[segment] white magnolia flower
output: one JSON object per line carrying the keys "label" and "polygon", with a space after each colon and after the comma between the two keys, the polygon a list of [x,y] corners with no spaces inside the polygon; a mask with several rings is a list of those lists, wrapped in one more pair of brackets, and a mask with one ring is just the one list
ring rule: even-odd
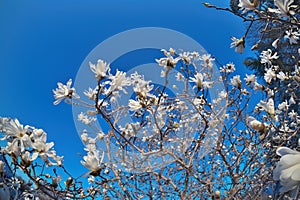
{"label": "white magnolia flower", "polygon": [[295,31],[294,33],[292,30],[290,30],[285,32],[286,33],[284,37],[284,38],[288,39],[290,44],[292,45],[293,44],[297,44],[300,36],[300,33]]}
{"label": "white magnolia flower", "polygon": [[82,166],[83,165],[87,168],[92,172],[96,172],[101,168],[101,164],[103,160],[104,156],[104,151],[101,157],[100,159],[99,152],[100,151],[95,150],[93,151],[89,151],[87,156],[85,156],[83,157],[84,161],[81,161]]}
{"label": "white magnolia flower", "polygon": [[[13,142],[7,142],[7,144],[4,150],[4,152],[10,155],[14,155],[15,158],[16,156],[16,158],[20,156],[22,151],[21,152],[21,148],[19,146],[19,142],[16,140],[11,141]],[[24,153],[24,150],[23,151]]]}
{"label": "white magnolia flower", "polygon": [[241,88],[241,85],[242,83],[240,79],[240,75],[235,75],[234,77],[230,79],[231,84],[234,86],[238,88]]}
{"label": "white magnolia flower", "polygon": [[97,65],[94,64],[90,62],[89,63],[91,71],[95,74],[95,78],[98,80],[101,80],[108,74],[106,73],[110,71],[110,65],[105,62],[102,60],[98,60]]}
{"label": "white magnolia flower", "polygon": [[[52,150],[51,151],[43,152],[39,152],[39,154],[40,158],[44,161],[47,166],[55,166],[53,165],[62,166],[63,164],[63,156],[58,156],[56,155],[56,151]],[[55,162],[52,162],[53,161]]]}
{"label": "white magnolia flower", "polygon": [[275,72],[272,68],[268,68],[267,70],[266,68],[266,73],[264,75],[264,79],[267,83],[271,83],[272,80],[276,78],[276,76]]}
{"label": "white magnolia flower", "polygon": [[265,87],[264,86],[256,82],[254,84],[254,90],[257,91],[261,90]]}
{"label": "white magnolia flower", "polygon": [[194,60],[199,60],[200,58],[200,56],[198,52],[194,51],[190,53]]}
{"label": "white magnolia flower", "polygon": [[273,179],[280,182],[281,185],[280,192],[285,192],[296,189],[299,186],[300,182],[300,152],[291,149],[286,147],[279,147],[276,152],[281,158],[279,162],[277,164],[275,169],[274,170],[273,175]]}
{"label": "white magnolia flower", "polygon": [[21,164],[26,167],[28,167],[31,163],[33,160],[33,158],[31,156],[29,151],[25,151],[21,156],[21,160],[22,160]]}
{"label": "white magnolia flower", "polygon": [[51,148],[55,145],[54,144],[53,142],[47,143],[47,134],[41,129],[34,129],[33,131],[32,138],[34,142],[33,141],[32,148],[35,150],[32,156],[31,160],[34,160],[39,156],[44,160],[47,165],[54,165],[55,163],[50,162],[48,158],[55,159],[53,160],[60,162],[56,164],[59,164],[61,161],[60,157],[56,156],[56,152]]}
{"label": "white magnolia flower", "polygon": [[238,6],[245,10],[245,11],[252,10],[256,10],[254,9],[258,6],[259,2],[258,0],[253,0],[253,4],[252,2],[249,1],[251,0],[239,0],[239,2]]}
{"label": "white magnolia flower", "polygon": [[288,110],[289,106],[287,100],[285,100],[285,101],[279,104],[278,107],[279,110]]}
{"label": "white magnolia flower", "polygon": [[96,118],[94,117],[89,117],[82,112],[79,114],[78,115],[78,120],[85,124],[86,125],[90,125],[91,123],[96,121]]}
{"label": "white magnolia flower", "polygon": [[246,77],[243,79],[245,80],[247,85],[254,84],[256,81],[256,76],[254,74],[250,75],[246,74]]}
{"label": "white magnolia flower", "polygon": [[264,131],[267,126],[261,122],[255,119],[255,118],[251,116],[250,115],[247,119],[248,122],[250,127],[251,128],[257,131],[262,132]]}
{"label": "white magnolia flower", "polygon": [[166,57],[158,59],[155,59],[155,61],[160,65],[158,66],[163,66],[166,71],[168,71],[174,68],[179,60],[181,60],[181,58],[179,57],[174,58],[169,52],[163,49],[160,51],[163,51]]}
{"label": "white magnolia flower", "polygon": [[221,67],[220,71],[226,73],[224,72],[228,73],[231,73],[235,71],[236,69],[235,70],[235,65],[233,63],[229,63],[225,65],[226,66]]}
{"label": "white magnolia flower", "polygon": [[19,152],[23,152],[25,148],[30,147],[31,147],[32,143],[29,134],[27,134],[28,129],[28,125],[24,127],[18,120],[19,119],[11,119],[4,125],[5,137],[2,139],[10,139],[11,141],[12,142],[7,145],[6,149],[11,152],[13,149],[14,153],[20,154],[19,153]]}
{"label": "white magnolia flower", "polygon": [[97,139],[102,140],[106,137],[106,133],[105,135],[102,131],[100,132],[98,132],[97,137]]}
{"label": "white magnolia flower", "polygon": [[193,57],[190,52],[183,52],[179,54],[180,58],[184,61],[186,65],[189,65],[191,62],[191,60]]}
{"label": "white magnolia flower", "polygon": [[272,64],[272,60],[274,59],[278,59],[280,57],[276,54],[278,53],[276,51],[272,56],[272,51],[273,50],[269,49],[265,51],[262,51],[261,56],[260,54],[261,59],[261,63],[263,64],[267,64],[271,65]]}
{"label": "white magnolia flower", "polygon": [[228,95],[226,91],[224,90],[222,90],[218,95],[219,97],[223,99],[227,99]]}
{"label": "white magnolia flower", "polygon": [[244,51],[245,45],[245,37],[243,36],[242,38],[238,39],[232,36],[231,38],[233,41],[230,46],[230,48],[236,47],[235,48],[235,52],[241,53],[241,55]]}
{"label": "white magnolia flower", "polygon": [[204,62],[204,66],[210,69],[212,69],[213,63],[213,62],[215,59],[216,58],[212,58],[210,54],[203,54],[200,59],[201,60],[205,61]]}
{"label": "white magnolia flower", "polygon": [[89,142],[89,138],[87,133],[85,131],[84,133],[80,135],[82,141],[86,144]]}
{"label": "white magnolia flower", "polygon": [[126,77],[126,72],[124,72],[117,70],[116,74],[110,76],[111,81],[110,85],[111,85],[109,89],[108,90],[109,92],[120,91],[124,91],[122,92],[126,93],[126,89],[125,91],[124,86],[129,86],[131,84],[130,79],[131,78]]}
{"label": "white magnolia flower", "polygon": [[207,81],[203,81],[204,78],[202,74],[198,72],[193,76],[195,77],[190,77],[190,82],[194,82],[196,85],[192,88],[197,88],[199,90],[205,88],[211,88],[213,83],[214,82]]}
{"label": "white magnolia flower", "polygon": [[89,87],[88,90],[86,90],[83,92],[85,96],[86,95],[90,100],[95,100],[97,95],[98,88],[93,89]]}
{"label": "white magnolia flower", "polygon": [[287,77],[286,74],[284,72],[280,71],[277,75],[277,79],[278,78],[282,81],[287,80],[288,79],[288,75]]}
{"label": "white magnolia flower", "polygon": [[151,81],[145,81],[143,76],[141,76],[140,74],[139,79],[134,79],[136,80],[132,81],[134,85],[133,88],[134,91],[138,96],[143,98],[148,97],[156,97],[150,93],[154,87],[153,83],[151,86]]}
{"label": "white magnolia flower", "polygon": [[54,90],[53,89],[54,97],[56,101],[54,101],[54,105],[58,105],[63,99],[80,98],[79,97],[76,93],[74,88],[71,88],[72,80],[73,79],[69,79],[69,80],[66,85],[63,84],[59,82],[57,84],[58,86],[59,87]]}
{"label": "white magnolia flower", "polygon": [[140,102],[138,101],[132,100],[134,99],[130,99],[128,104],[130,112],[131,111],[136,111],[142,108],[142,106]]}
{"label": "white magnolia flower", "polygon": [[294,1],[295,0],[274,0],[275,6],[279,9],[276,9],[268,8],[269,11],[272,12],[280,14],[284,16],[293,15],[296,13],[290,9],[297,7],[292,5]]}
{"label": "white magnolia flower", "polygon": [[275,112],[274,104],[274,100],[271,98],[267,101],[269,102],[262,101],[262,100],[256,105],[259,107],[260,107],[266,112],[272,116],[274,116]]}

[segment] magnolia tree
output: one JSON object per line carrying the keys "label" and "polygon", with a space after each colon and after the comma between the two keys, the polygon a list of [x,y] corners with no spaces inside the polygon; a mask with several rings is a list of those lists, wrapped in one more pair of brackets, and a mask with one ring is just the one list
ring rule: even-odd
{"label": "magnolia tree", "polygon": [[[143,74],[136,72],[130,74],[119,70],[114,71],[106,61],[99,59],[97,63],[89,63],[89,67],[93,74],[94,83],[81,94],[77,93],[70,79],[66,84],[58,83],[58,88],[53,90],[56,105],[63,101],[76,107],[84,107],[88,110],[78,114],[78,119],[86,128],[82,129],[80,135],[85,147],[86,154],[81,162],[89,172],[79,177],[74,177],[64,166],[63,157],[56,153],[53,142],[47,142],[47,135],[44,130],[27,125],[22,125],[18,120],[5,117],[0,119],[0,130],[5,135],[2,139],[7,141],[7,145],[2,148],[2,161],[0,161],[0,199],[190,199],[297,199],[299,195],[300,177],[300,156],[298,138],[300,118],[293,108],[299,104],[299,95],[287,92],[289,99],[282,102],[277,98],[282,89],[270,85],[275,81],[285,84],[288,91],[298,88],[300,83],[299,53],[291,57],[295,62],[294,70],[286,72],[276,61],[279,57],[280,41],[288,40],[291,44],[298,44],[300,35],[299,6],[291,0],[275,0],[273,7],[261,1],[240,0],[238,6],[241,11],[238,12],[204,3],[205,6],[234,13],[251,23],[260,20],[267,24],[280,23],[286,34],[276,39],[272,45],[260,53],[261,63],[265,70],[264,79],[260,80],[254,74],[236,75],[234,63],[220,64],[210,55],[203,52],[193,52],[174,49],[162,50],[161,58],[155,60],[161,68],[161,85],[145,79]],[[240,53],[244,51],[248,31],[240,38],[232,37],[233,42],[230,46]],[[129,90],[133,91],[129,99],[124,100],[124,96]],[[271,26],[266,26],[263,31],[273,31]],[[171,80],[176,80],[176,84],[170,85]],[[214,66],[218,63],[218,71]]]}

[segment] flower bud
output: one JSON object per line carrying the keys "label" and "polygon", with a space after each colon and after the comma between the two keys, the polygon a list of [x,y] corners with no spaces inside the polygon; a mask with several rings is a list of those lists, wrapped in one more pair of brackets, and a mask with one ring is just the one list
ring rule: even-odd
{"label": "flower bud", "polygon": [[0,173],[1,175],[4,171],[4,162],[0,160]]}
{"label": "flower bud", "polygon": [[68,190],[71,186],[73,181],[73,180],[72,176],[71,178],[70,176],[65,183],[65,184]]}
{"label": "flower bud", "polygon": [[216,190],[218,191],[215,191],[215,199],[220,199],[221,194],[220,191]]}

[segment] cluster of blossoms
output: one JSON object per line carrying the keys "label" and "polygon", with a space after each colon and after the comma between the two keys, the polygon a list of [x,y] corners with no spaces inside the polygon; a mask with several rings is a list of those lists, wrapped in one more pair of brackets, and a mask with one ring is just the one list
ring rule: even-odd
{"label": "cluster of blossoms", "polygon": [[41,129],[37,129],[28,125],[24,127],[17,119],[0,118],[0,131],[6,134],[4,136],[2,139],[7,141],[7,145],[2,151],[3,153],[8,154],[12,158],[12,162],[17,163],[21,161],[25,167],[30,166],[31,162],[38,158],[38,155],[48,166],[57,165],[61,166],[63,157],[57,156],[55,150],[51,147],[55,146],[53,142],[47,143],[47,134]]}
{"label": "cluster of blossoms", "polygon": [[[63,166],[63,157],[57,155],[55,150],[53,148],[54,144],[53,142],[47,143],[47,134],[41,129],[26,125],[27,126],[22,125],[17,119],[4,118],[0,118],[0,132],[4,133],[4,137],[0,139],[7,141],[5,148],[1,149],[1,153],[3,156],[8,155],[10,162],[20,169],[32,179],[27,184],[21,178],[13,177],[13,171],[17,169],[8,168],[3,160],[0,163],[0,169],[1,179],[4,185],[2,185],[0,195],[1,199],[9,199],[10,193],[14,195],[17,198],[28,198],[36,194],[36,196],[42,198],[43,194],[32,190],[30,192],[26,191],[21,191],[25,188],[30,188],[31,181],[35,182],[36,186],[39,187],[40,182],[36,182],[37,176],[31,173],[32,169],[34,171],[36,167],[33,163],[39,159],[48,167],[53,166]],[[57,185],[61,178],[60,176],[52,176],[52,184]],[[5,158],[6,164],[7,164],[6,156],[1,158]],[[46,190],[49,188],[43,188]]]}
{"label": "cluster of blossoms", "polygon": [[[212,130],[207,139],[209,141],[217,134],[218,130],[214,127],[222,121],[222,115],[224,112],[219,104],[224,100],[217,94],[222,91],[218,91],[212,102],[208,102],[205,97],[208,93],[208,89],[212,88],[215,83],[220,81],[212,81],[213,65],[213,59],[210,55],[206,54],[201,55],[197,52],[181,52],[178,54],[172,47],[169,51],[163,50],[165,57],[156,60],[159,66],[162,66],[161,76],[165,83],[162,87],[155,87],[154,83],[144,79],[144,76],[136,72],[128,75],[124,72],[118,70],[113,74],[109,64],[102,60],[98,60],[97,64],[90,63],[90,68],[94,75],[97,85],[84,91],[84,95],[88,97],[88,102],[79,101],[79,96],[75,93],[75,89],[70,87],[69,82],[65,85],[57,85],[60,87],[53,91],[56,102],[64,98],[70,101],[70,94],[76,94],[71,103],[95,108],[78,114],[78,120],[85,124],[92,130],[96,130],[96,136],[85,129],[82,130],[81,138],[87,146],[88,155],[84,157],[82,164],[86,166],[90,171],[97,171],[100,167],[104,156],[99,159],[100,151],[106,152],[106,155],[116,162],[126,166],[130,171],[137,170],[145,170],[158,167],[154,164],[150,166],[146,163],[158,157],[162,157],[162,165],[170,161],[164,159],[168,156],[173,158],[187,151],[191,144],[197,140],[194,136],[203,132],[203,128]],[[170,75],[178,82],[176,87],[173,86],[177,94],[175,96],[166,92]],[[110,127],[106,134],[103,132],[96,122],[97,120],[96,115],[100,115]],[[124,104],[122,95],[126,95],[129,88],[133,91],[133,95]],[[132,123],[122,120],[127,116],[134,119]],[[174,74],[175,67],[181,65],[181,69]],[[139,154],[128,153],[128,149]],[[116,149],[114,154],[112,149]],[[116,143],[111,142],[113,139]],[[206,144],[209,146],[210,142]]]}
{"label": "cluster of blossoms", "polygon": [[[80,163],[89,170],[83,177],[88,176],[89,188],[84,189],[78,179],[68,174],[62,163],[63,157],[58,156],[53,148],[54,142],[47,143],[47,134],[41,129],[21,125],[17,119],[0,118],[0,132],[4,133],[3,140],[7,140],[7,145],[1,151],[3,159],[0,163],[0,198],[6,200],[13,196],[20,199],[74,199],[78,198],[127,199],[189,199],[203,197],[214,199],[224,198],[229,199],[269,199],[292,198],[296,199],[299,195],[300,177],[300,157],[298,133],[300,129],[299,102],[300,66],[300,49],[289,58],[293,64],[293,68],[287,70],[282,60],[283,55],[280,48],[283,43],[298,48],[300,33],[299,15],[296,0],[275,0],[272,5],[256,0],[238,0],[238,15],[251,23],[246,32],[240,39],[233,37],[231,47],[235,47],[236,52],[243,53],[248,33],[253,23],[261,20],[267,24],[262,32],[274,32],[270,23],[283,25],[282,32],[259,55],[259,63],[264,74],[259,78],[255,74],[237,75],[234,63],[219,64],[220,71],[216,69],[215,58],[203,52],[168,50],[162,49],[163,57],[155,60],[161,70],[162,85],[145,79],[144,75],[137,72],[129,74],[119,70],[114,71],[106,61],[98,60],[95,64],[90,62],[89,67],[95,78],[95,84],[90,86],[79,96],[70,79],[66,84],[58,83],[58,87],[53,91],[56,105],[64,101],[72,105],[87,108],[78,113],[77,118],[84,126],[80,134],[87,154]],[[62,177],[57,172],[58,167],[69,176],[61,187]],[[28,178],[28,183],[16,175],[16,170],[21,170]],[[54,170],[52,174],[45,174],[43,165]],[[262,38],[251,49],[259,48]],[[170,85],[171,80],[176,80],[175,84]],[[218,8],[206,3],[207,7]],[[36,187],[31,186],[33,182]]]}
{"label": "cluster of blossoms", "polygon": [[[276,165],[273,175],[274,180],[280,182],[281,186],[280,191],[283,195],[286,194],[296,200],[299,192],[299,167],[300,161],[298,157],[299,152],[287,147],[295,148],[300,145],[298,143],[299,123],[300,123],[298,114],[299,108],[299,95],[297,94],[299,82],[298,76],[299,72],[299,62],[300,54],[299,39],[300,33],[299,12],[299,1],[293,0],[276,0],[272,3],[264,3],[260,1],[239,0],[238,6],[243,12],[244,19],[251,22],[246,34],[243,36],[244,40],[253,22],[258,21],[265,23],[267,25],[261,30],[263,34],[260,39],[252,48],[253,50],[259,47],[263,39],[266,32],[273,33],[274,38],[272,44],[262,51],[260,57],[260,62],[265,72],[263,77],[268,87],[264,88],[268,100],[260,102],[256,107],[256,111],[264,110],[267,115],[263,117],[269,122],[264,124],[253,119],[250,123],[251,126],[258,130],[260,129],[270,135],[277,155],[282,156],[280,160]],[[269,164],[274,163],[275,157],[275,153],[272,149],[271,159]],[[280,27],[280,31],[276,31],[276,27]],[[276,198],[276,194],[271,197]],[[276,105],[273,101],[277,100]],[[268,19],[267,23],[264,19]]]}

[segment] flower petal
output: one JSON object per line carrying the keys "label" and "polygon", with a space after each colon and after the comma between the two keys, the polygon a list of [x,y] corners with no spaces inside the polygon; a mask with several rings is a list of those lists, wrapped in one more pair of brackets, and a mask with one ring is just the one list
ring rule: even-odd
{"label": "flower petal", "polygon": [[279,147],[276,152],[278,154],[276,155],[283,156],[289,154],[300,154],[300,152],[293,150],[287,147]]}

